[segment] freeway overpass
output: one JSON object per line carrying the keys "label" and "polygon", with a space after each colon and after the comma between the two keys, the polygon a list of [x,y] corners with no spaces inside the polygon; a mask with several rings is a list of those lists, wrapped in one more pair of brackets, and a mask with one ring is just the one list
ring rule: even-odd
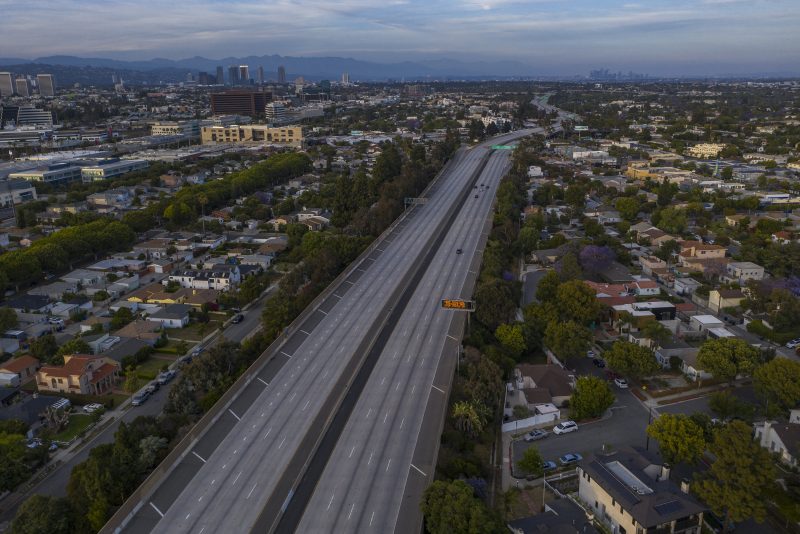
{"label": "freeway overpass", "polygon": [[489,155],[486,144],[506,142],[533,132],[523,131],[502,136],[470,150],[460,152],[424,194],[429,202],[413,207],[397,221],[293,323],[285,337],[271,347],[200,422],[187,439],[165,460],[105,527],[103,531],[152,532],[198,532],[243,531],[268,522],[267,530],[277,526],[262,512],[277,507],[276,519],[285,507],[363,363],[389,320],[398,315],[394,307],[422,271],[422,259],[432,256],[463,201],[472,195],[472,186]]}

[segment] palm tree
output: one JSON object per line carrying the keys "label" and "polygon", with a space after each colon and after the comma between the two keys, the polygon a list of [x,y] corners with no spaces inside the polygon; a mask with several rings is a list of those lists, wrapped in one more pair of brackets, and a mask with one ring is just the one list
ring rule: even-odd
{"label": "palm tree", "polygon": [[483,422],[475,406],[471,402],[463,401],[454,403],[452,415],[455,420],[456,427],[463,432],[473,437],[479,435],[483,429]]}

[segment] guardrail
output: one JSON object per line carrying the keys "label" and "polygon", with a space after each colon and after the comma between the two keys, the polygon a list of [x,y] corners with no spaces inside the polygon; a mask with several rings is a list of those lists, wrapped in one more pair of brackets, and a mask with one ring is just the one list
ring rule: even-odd
{"label": "guardrail", "polygon": [[[199,438],[215,423],[240,393],[269,362],[273,359],[288,340],[290,333],[298,330],[305,321],[367,258],[382,241],[413,211],[413,207],[404,212],[384,231],[297,316],[284,331],[250,366],[202,417],[142,483],[126,500],[99,532],[103,534],[121,531],[143,504],[143,499],[151,494],[186,455]],[[461,148],[445,165],[423,191],[422,195],[426,194],[456,162],[463,157],[465,150]]]}

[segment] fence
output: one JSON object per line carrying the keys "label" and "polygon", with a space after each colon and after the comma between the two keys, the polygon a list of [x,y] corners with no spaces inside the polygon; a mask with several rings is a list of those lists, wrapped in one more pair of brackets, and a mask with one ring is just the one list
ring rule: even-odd
{"label": "fence", "polygon": [[555,412],[550,414],[542,414],[520,420],[510,422],[502,424],[502,433],[513,432],[523,430],[540,425],[551,423],[559,419],[559,415]]}

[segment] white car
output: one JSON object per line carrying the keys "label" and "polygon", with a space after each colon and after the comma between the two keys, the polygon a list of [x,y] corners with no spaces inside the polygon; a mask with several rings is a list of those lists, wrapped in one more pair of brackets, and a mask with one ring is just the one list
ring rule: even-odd
{"label": "white car", "polygon": [[100,410],[104,409],[104,405],[97,403],[93,403],[84,406],[83,411],[90,414]]}
{"label": "white car", "polygon": [[579,430],[578,429],[578,425],[573,421],[569,420],[558,424],[553,429],[553,433],[559,435]]}
{"label": "white car", "polygon": [[785,346],[790,349],[793,349],[799,346],[800,346],[800,339],[795,339],[788,342],[787,342]]}
{"label": "white car", "polygon": [[619,377],[614,379],[614,382],[617,387],[624,389],[628,388],[629,386],[627,382],[624,378],[619,378]]}

